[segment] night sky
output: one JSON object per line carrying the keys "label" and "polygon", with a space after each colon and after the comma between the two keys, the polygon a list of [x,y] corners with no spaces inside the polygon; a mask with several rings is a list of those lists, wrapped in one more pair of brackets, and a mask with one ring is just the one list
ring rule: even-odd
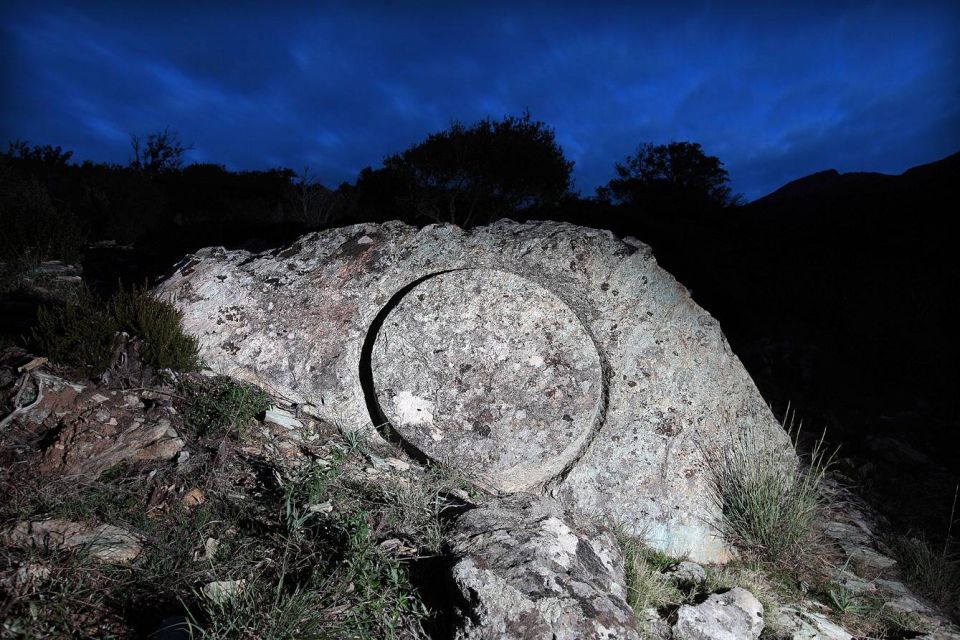
{"label": "night sky", "polygon": [[593,1],[578,8],[557,8],[564,3],[480,5],[473,9],[451,8],[462,3],[382,2],[303,5],[297,9],[230,3],[162,3],[163,9],[129,8],[142,3],[2,3],[0,141],[19,139],[75,150],[75,159],[126,163],[130,157],[129,136],[169,127],[194,147],[187,161],[221,163],[234,170],[310,166],[324,184],[333,187],[452,123],[529,112],[554,128],[568,158],[574,160],[576,186],[585,196],[612,177],[614,165],[643,142],[695,141],[725,162],[734,190],[754,199],[793,179],[824,169],[894,173],[960,151],[960,2],[803,2],[786,11],[777,3],[688,3],[680,10]]}

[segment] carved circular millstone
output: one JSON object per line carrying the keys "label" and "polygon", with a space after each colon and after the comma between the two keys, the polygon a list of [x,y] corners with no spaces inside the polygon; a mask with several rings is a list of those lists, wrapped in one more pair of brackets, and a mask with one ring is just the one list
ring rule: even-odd
{"label": "carved circular millstone", "polygon": [[488,269],[466,269],[436,274],[413,286],[387,314],[375,338],[370,359],[376,401],[390,426],[405,442],[423,454],[499,491],[531,490],[550,481],[578,457],[600,416],[603,393],[602,365],[596,346],[576,314],[550,291],[516,274]]}

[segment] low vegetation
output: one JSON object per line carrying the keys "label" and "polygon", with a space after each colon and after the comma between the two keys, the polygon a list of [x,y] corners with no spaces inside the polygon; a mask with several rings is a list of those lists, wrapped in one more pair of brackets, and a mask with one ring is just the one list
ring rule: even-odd
{"label": "low vegetation", "polygon": [[[771,444],[759,441],[748,431],[742,431],[729,445],[706,459],[712,476],[713,496],[720,515],[720,521],[715,524],[720,534],[750,557],[772,563],[795,563],[802,554],[805,546],[810,541],[817,512],[823,500],[821,492],[822,482],[834,459],[834,453],[828,451],[822,438],[814,446],[803,465],[798,465],[796,451],[783,452]],[[790,436],[795,437],[797,432],[791,425],[785,425]]]}
{"label": "low vegetation", "polygon": [[102,564],[79,548],[69,552],[50,548],[23,548],[0,545],[0,590],[4,609],[0,637],[144,637],[164,626],[179,626],[195,638],[420,638],[429,613],[411,579],[410,562],[435,552],[442,525],[439,514],[450,504],[444,494],[455,482],[449,472],[433,470],[406,483],[367,479],[366,460],[357,440],[334,439],[319,445],[303,463],[290,468],[261,455],[250,456],[252,441],[242,446],[236,431],[202,435],[188,430],[192,453],[187,464],[174,461],[126,464],[110,470],[99,479],[17,478],[10,469],[0,472],[0,526],[16,520],[57,518],[121,526],[143,540],[141,555],[128,565]]}
{"label": "low vegetation", "polygon": [[182,314],[171,304],[153,297],[146,288],[121,289],[106,304],[85,288],[80,288],[71,299],[59,306],[40,307],[38,321],[30,340],[34,349],[59,364],[64,365],[89,377],[94,377],[104,372],[114,361],[118,344],[118,332],[123,331],[142,341],[141,357],[145,363],[156,369],[172,369],[178,371],[193,371],[199,367],[198,346],[196,339],[185,334],[182,327]]}
{"label": "low vegetation", "polygon": [[117,328],[112,318],[104,312],[101,304],[86,288],[78,290],[75,298],[58,307],[43,307],[39,309],[37,325],[32,334],[32,345],[37,351],[59,364],[72,368],[87,376],[95,376],[106,370],[113,361],[117,344]]}
{"label": "low vegetation", "polygon": [[200,437],[217,436],[223,435],[230,427],[241,432],[259,415],[263,414],[271,405],[270,397],[259,387],[223,376],[208,378],[198,376],[184,378],[180,384],[180,392],[185,401],[184,414],[188,424]]}
{"label": "low vegetation", "polygon": [[660,609],[683,602],[684,596],[680,588],[663,572],[678,561],[647,546],[639,539],[620,530],[617,535],[624,557],[626,597],[627,602],[639,615],[649,609]]}
{"label": "low vegetation", "polygon": [[914,584],[918,591],[946,610],[960,613],[960,559],[950,554],[947,544],[938,550],[925,539],[900,535],[892,538],[888,541],[896,556],[907,578]]}
{"label": "low vegetation", "polygon": [[177,371],[192,371],[197,369],[199,365],[197,339],[184,333],[182,326],[182,313],[171,304],[154,297],[145,286],[135,286],[128,290],[121,289],[109,302],[108,311],[118,329],[131,335],[143,338],[144,344],[141,356],[146,363],[157,369],[171,369]]}

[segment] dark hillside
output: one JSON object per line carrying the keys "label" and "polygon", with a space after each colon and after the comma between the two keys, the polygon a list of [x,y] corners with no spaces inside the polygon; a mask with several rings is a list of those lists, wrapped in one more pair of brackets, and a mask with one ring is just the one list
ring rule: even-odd
{"label": "dark hillside", "polygon": [[[843,442],[846,455],[878,456],[877,449],[909,445],[956,473],[960,470],[960,370],[957,366],[960,350],[955,335],[960,277],[955,235],[951,232],[960,200],[955,189],[960,183],[960,154],[895,175],[825,171],[794,181],[773,193],[728,214],[727,219],[701,222],[683,236],[651,238],[661,262],[691,288],[696,299],[721,320],[728,338],[769,402],[781,411],[790,401],[811,426],[829,425],[833,440]],[[953,486],[934,489],[942,506],[924,505],[947,514]],[[894,484],[904,480],[895,470],[885,469]],[[937,475],[927,468],[921,476]]]}

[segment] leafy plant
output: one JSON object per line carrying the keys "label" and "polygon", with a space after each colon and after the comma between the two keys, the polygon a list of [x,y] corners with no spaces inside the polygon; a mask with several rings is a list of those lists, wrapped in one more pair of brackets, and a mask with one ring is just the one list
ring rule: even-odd
{"label": "leafy plant", "polygon": [[186,400],[185,419],[200,437],[219,435],[230,427],[242,428],[271,406],[271,400],[268,394],[255,385],[234,380],[223,375],[211,379],[197,378],[186,379],[181,385],[181,391]]}

